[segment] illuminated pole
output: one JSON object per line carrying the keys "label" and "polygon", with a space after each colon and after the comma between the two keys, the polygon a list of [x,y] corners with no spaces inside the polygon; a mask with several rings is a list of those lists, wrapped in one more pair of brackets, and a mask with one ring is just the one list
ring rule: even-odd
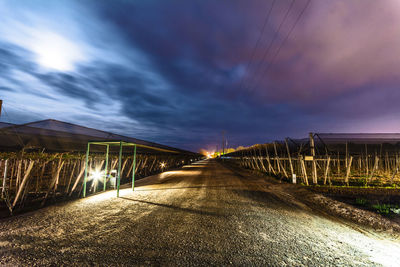
{"label": "illuminated pole", "polygon": [[222,131],[222,155],[224,155],[225,147],[225,131]]}
{"label": "illuminated pole", "polygon": [[117,175],[118,176],[117,185],[117,197],[119,197],[120,182],[121,176],[120,178],[121,174],[121,167],[122,151],[122,142],[120,142],[119,158],[118,167],[118,171]]}
{"label": "illuminated pole", "polygon": [[108,170],[108,166],[109,150],[109,146],[107,143],[106,154],[105,168],[105,172],[103,186],[103,191],[107,190],[106,189],[107,176]]}
{"label": "illuminated pole", "polygon": [[86,195],[86,184],[87,180],[88,166],[88,161],[90,146],[90,142],[88,142],[87,150],[86,154],[85,167],[84,179],[83,186],[83,197],[87,196]]}
{"label": "illuminated pole", "polygon": [[317,173],[316,164],[315,153],[315,149],[314,138],[313,133],[309,133],[310,142],[310,146],[312,159],[312,167],[313,183],[316,184],[317,184]]}
{"label": "illuminated pole", "polygon": [[136,162],[136,143],[134,146],[134,155],[133,159],[132,174],[132,190],[134,191],[135,176]]}

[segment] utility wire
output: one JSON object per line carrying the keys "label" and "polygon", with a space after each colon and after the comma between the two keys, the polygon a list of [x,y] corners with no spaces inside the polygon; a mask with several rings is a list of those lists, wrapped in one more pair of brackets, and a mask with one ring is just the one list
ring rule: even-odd
{"label": "utility wire", "polygon": [[43,118],[43,115],[39,113],[35,112],[31,110],[28,111],[28,110],[18,105],[8,103],[8,106],[12,107],[13,109],[17,109],[24,112],[28,112],[32,114],[37,115],[37,116],[39,119]]}
{"label": "utility wire", "polygon": [[[312,0],[308,0],[306,4],[302,10],[299,14],[295,22],[288,32],[284,39],[276,51],[271,60],[268,64],[262,76],[263,77],[265,77],[269,68],[274,62],[280,51],[283,46],[288,39],[290,35],[291,34],[303,15],[308,7],[311,1]],[[257,84],[255,84],[255,85],[249,93],[253,92],[254,90],[257,86]]]}
{"label": "utility wire", "polygon": [[[265,30],[266,26],[267,25],[276,0],[273,0],[273,1],[270,8],[269,9],[266,17],[261,31],[258,39],[256,42],[251,54],[250,61],[247,62],[244,73],[246,74],[250,66],[253,61],[255,54],[257,48],[261,40]],[[242,88],[244,83],[245,77],[242,77],[241,80],[238,90],[240,91]]]}
{"label": "utility wire", "polygon": [[[257,78],[257,75],[263,63],[266,59],[268,54],[271,49],[273,44],[277,38],[278,36],[278,34],[285,22],[295,2],[295,0],[292,0],[290,5],[286,11],[286,12],[278,27],[278,28],[275,32],[274,36],[268,46],[264,53],[262,58],[259,62],[256,69],[254,76],[254,80],[258,79]],[[249,88],[248,86],[247,88]]]}

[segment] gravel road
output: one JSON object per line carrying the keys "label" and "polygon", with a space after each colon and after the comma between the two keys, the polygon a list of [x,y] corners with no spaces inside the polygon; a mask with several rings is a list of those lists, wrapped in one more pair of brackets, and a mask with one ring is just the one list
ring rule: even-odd
{"label": "gravel road", "polygon": [[398,237],[378,232],[340,220],[309,207],[296,197],[280,189],[279,185],[265,178],[221,164],[213,160],[208,160],[140,180],[134,192],[128,188],[121,190],[121,197],[116,199],[116,191],[111,191],[75,201],[56,205],[0,221],[0,264],[13,266],[56,265],[170,265],[176,266],[189,265],[304,266],[397,266],[400,262],[400,243]]}

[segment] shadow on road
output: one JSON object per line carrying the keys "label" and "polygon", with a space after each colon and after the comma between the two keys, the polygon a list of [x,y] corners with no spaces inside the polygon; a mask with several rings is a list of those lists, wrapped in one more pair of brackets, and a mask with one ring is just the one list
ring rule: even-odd
{"label": "shadow on road", "polygon": [[140,187],[137,187],[137,191],[150,191],[165,190],[182,189],[186,189],[203,188],[222,188],[220,189],[231,188],[238,187],[238,185],[221,185],[219,186],[196,186],[178,187],[161,188],[145,189],[140,189]]}
{"label": "shadow on road", "polygon": [[220,217],[221,215],[216,213],[207,211],[184,208],[177,206],[166,204],[158,203],[147,201],[135,199],[124,197],[119,197],[122,199],[128,200],[136,202],[145,203],[145,204],[154,205],[158,206],[172,209],[180,211],[183,211],[196,214],[213,216],[216,217]]}
{"label": "shadow on road", "polygon": [[257,203],[262,206],[267,206],[282,210],[283,209],[290,211],[305,211],[304,205],[302,205],[291,196],[287,194],[278,194],[281,192],[271,192],[258,189],[252,189],[254,190],[249,189],[245,190],[241,189],[242,190],[233,190],[233,192],[242,197],[244,197],[252,201],[254,204]]}

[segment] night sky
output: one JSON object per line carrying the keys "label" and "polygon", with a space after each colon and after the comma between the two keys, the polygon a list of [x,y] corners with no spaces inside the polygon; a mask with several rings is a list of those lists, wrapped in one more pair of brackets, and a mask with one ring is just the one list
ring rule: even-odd
{"label": "night sky", "polygon": [[250,1],[246,0],[146,1],[6,1],[0,1],[0,94],[6,112],[0,120],[21,123],[51,118],[109,131],[195,151],[201,148],[212,150],[221,139],[221,131],[225,130],[231,147],[261,143],[286,137],[306,137],[308,132],[400,132],[400,0],[344,0],[326,1],[313,0],[307,5],[308,0]]}

